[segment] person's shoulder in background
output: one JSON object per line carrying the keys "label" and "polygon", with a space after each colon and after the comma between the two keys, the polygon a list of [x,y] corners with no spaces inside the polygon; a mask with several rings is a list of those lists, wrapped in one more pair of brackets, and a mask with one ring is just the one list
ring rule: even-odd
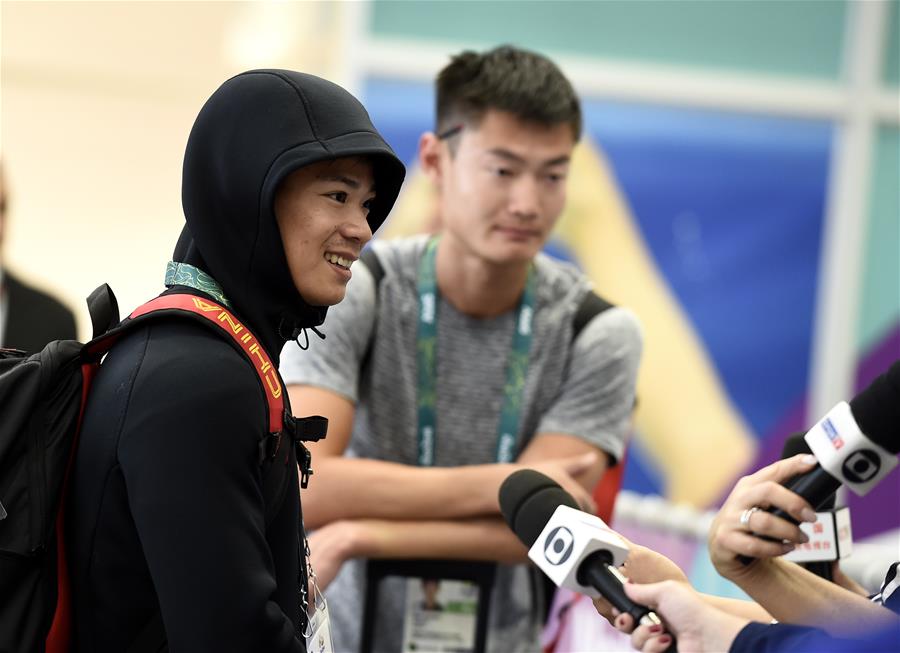
{"label": "person's shoulder in background", "polygon": [[29,352],[39,351],[49,342],[59,339],[77,339],[77,329],[75,317],[72,311],[56,298],[27,284],[4,269],[3,280],[6,297],[6,317],[2,346],[22,349]]}
{"label": "person's shoulder in background", "polygon": [[413,284],[417,284],[419,262],[429,240],[431,236],[427,234],[420,234],[416,235],[398,238],[373,240],[369,247],[377,256],[383,272],[382,277],[389,275],[394,279],[400,278]]}

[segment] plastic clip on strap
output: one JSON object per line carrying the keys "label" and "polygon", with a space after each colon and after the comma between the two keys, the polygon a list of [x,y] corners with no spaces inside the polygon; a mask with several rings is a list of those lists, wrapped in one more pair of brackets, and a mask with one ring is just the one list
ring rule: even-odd
{"label": "plastic clip on strap", "polygon": [[285,411],[284,418],[284,427],[294,440],[308,442],[315,442],[325,438],[327,434],[328,423],[328,419],[322,416],[294,417]]}
{"label": "plastic clip on strap", "polygon": [[311,464],[312,458],[310,450],[304,446],[300,440],[295,440],[296,455],[300,470],[300,485],[302,490],[308,488],[309,478],[314,474]]}
{"label": "plastic clip on strap", "polygon": [[307,488],[310,476],[314,473],[311,466],[311,452],[304,446],[302,442],[315,442],[325,438],[327,434],[328,419],[322,416],[313,416],[298,418],[291,415],[285,410],[284,417],[284,430],[290,436],[294,443],[297,461],[299,465],[301,474],[300,478],[301,488]]}

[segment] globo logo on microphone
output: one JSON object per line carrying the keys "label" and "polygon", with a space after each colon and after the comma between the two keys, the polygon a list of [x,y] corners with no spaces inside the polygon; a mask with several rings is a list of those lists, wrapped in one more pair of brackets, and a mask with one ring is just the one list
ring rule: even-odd
{"label": "globo logo on microphone", "polygon": [[805,435],[805,440],[821,467],[836,479],[846,484],[849,489],[859,496],[864,496],[883,478],[898,465],[898,458],[863,434],[853,416],[850,406],[845,402],[840,402]]}
{"label": "globo logo on microphone", "polygon": [[544,554],[547,561],[553,565],[560,565],[567,561],[571,555],[574,547],[574,537],[571,531],[564,526],[559,526],[552,530],[548,535],[545,541]]}
{"label": "globo logo on microphone", "polygon": [[876,453],[868,449],[861,449],[854,452],[843,462],[842,471],[845,478],[851,482],[856,483],[864,483],[870,480],[876,476],[881,467],[880,459]]}
{"label": "globo logo on microphone", "polygon": [[579,567],[585,559],[593,553],[602,550],[607,554],[613,566],[619,566],[624,562],[628,552],[627,542],[604,523],[600,518],[565,505],[559,505],[532,544],[527,556],[559,587],[565,587],[594,598],[601,596],[594,586],[579,584],[577,577]]}

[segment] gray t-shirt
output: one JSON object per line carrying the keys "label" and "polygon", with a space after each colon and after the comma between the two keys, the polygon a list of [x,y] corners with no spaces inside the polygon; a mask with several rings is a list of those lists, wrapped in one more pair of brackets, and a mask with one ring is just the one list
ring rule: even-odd
{"label": "gray t-shirt", "polygon": [[[417,377],[416,352],[418,303],[417,270],[428,238],[422,236],[394,241],[376,241],[372,245],[385,272],[376,294],[373,277],[362,263],[355,264],[345,300],[330,309],[323,329],[326,341],[313,340],[307,353],[289,343],[281,355],[281,372],[286,384],[306,384],[330,390],[348,398],[357,406],[353,432],[346,456],[417,464]],[[623,454],[634,398],[634,386],[642,344],[639,324],[632,312],[617,306],[596,315],[572,342],[574,312],[591,287],[587,279],[573,267],[540,254],[535,260],[537,277],[532,346],[523,396],[517,455],[537,433],[567,433],[585,439],[618,460]],[[516,310],[487,320],[466,316],[442,299],[438,304],[435,465],[454,466],[496,462],[496,437]],[[527,565],[499,565],[491,600],[488,650],[499,652],[538,651],[542,600]],[[327,591],[336,651],[358,651],[365,583],[364,563],[353,561],[345,565]],[[404,584],[385,584],[379,599],[376,651],[399,651],[405,600]],[[370,360],[361,370],[367,350]]]}

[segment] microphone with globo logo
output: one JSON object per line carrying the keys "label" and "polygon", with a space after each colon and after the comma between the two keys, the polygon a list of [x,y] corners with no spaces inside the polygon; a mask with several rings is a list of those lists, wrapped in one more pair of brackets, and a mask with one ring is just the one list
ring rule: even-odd
{"label": "microphone with globo logo", "polygon": [[525,469],[511,474],[500,487],[499,498],[501,512],[510,528],[529,549],[528,556],[556,585],[593,597],[603,597],[621,612],[630,614],[636,624],[654,625],[661,623],[660,617],[648,608],[632,601],[624,592],[623,584],[626,580],[616,567],[623,563],[628,553],[628,545],[624,539],[608,527],[600,518],[578,510],[574,498],[550,478],[536,471]]}
{"label": "microphone with globo logo", "polygon": [[[893,365],[849,402],[840,402],[808,432],[804,439],[819,463],[814,469],[791,480],[785,486],[808,501],[816,509],[822,507],[839,487],[843,484],[859,496],[864,496],[898,465],[897,455],[900,451],[900,360]],[[794,519],[782,511],[776,509],[773,514],[797,524]]]}
{"label": "microphone with globo logo", "polygon": [[[900,451],[900,361],[896,361],[881,375],[849,402],[840,402],[806,433],[804,439],[817,461],[817,465],[811,470],[784,483],[785,487],[808,501],[817,510],[826,504],[841,485],[845,485],[859,496],[864,496],[898,465],[897,455]],[[766,509],[773,514],[796,525],[798,521],[781,509]],[[753,558],[739,556],[742,562],[747,565]]]}

